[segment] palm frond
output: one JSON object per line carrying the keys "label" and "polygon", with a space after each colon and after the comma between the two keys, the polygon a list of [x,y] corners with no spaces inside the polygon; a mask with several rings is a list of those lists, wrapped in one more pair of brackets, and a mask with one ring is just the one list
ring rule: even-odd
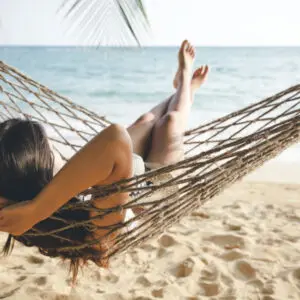
{"label": "palm frond", "polygon": [[75,30],[78,35],[82,37],[84,43],[103,45],[107,44],[114,45],[129,45],[136,44],[141,45],[144,38],[148,37],[150,26],[143,0],[64,0],[57,11],[64,13],[64,17],[70,21],[70,29]]}

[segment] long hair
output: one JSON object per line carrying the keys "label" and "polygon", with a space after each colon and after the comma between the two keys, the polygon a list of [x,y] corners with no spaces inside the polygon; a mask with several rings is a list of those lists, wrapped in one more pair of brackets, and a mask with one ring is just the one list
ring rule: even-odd
{"label": "long hair", "polygon": [[[47,136],[42,126],[35,122],[26,120],[16,119],[10,119],[0,124],[0,196],[6,198],[15,202],[19,202],[33,199],[53,178],[53,172],[54,158],[48,140]],[[36,246],[42,254],[52,257],[61,257],[65,259],[70,259],[70,270],[73,274],[73,281],[76,278],[79,266],[83,264],[89,259],[99,264],[101,256],[100,252],[91,247],[75,251],[60,251],[56,248],[79,245],[84,243],[90,234],[89,230],[83,226],[79,226],[61,231],[55,235],[40,236],[28,235],[32,230],[28,231],[25,236],[9,236],[3,249],[4,254],[8,254],[12,251],[15,239],[27,246]],[[67,223],[86,220],[89,220],[89,212],[82,209],[77,209],[73,211],[62,209],[53,214],[54,218],[49,218],[40,222],[33,227],[41,232],[47,232],[64,227]],[[76,197],[68,201],[72,203],[80,201]]]}

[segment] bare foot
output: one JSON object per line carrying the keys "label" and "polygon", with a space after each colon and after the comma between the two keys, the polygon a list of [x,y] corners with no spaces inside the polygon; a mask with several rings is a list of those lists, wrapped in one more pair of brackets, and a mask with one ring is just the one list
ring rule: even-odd
{"label": "bare foot", "polygon": [[192,67],[193,61],[194,63],[195,53],[195,47],[194,47],[186,40],[182,42],[178,55],[178,62],[179,62],[177,71],[175,77],[173,81],[173,85],[176,90],[178,86],[180,81],[180,75],[183,69],[190,71]]}
{"label": "bare foot", "polygon": [[191,88],[192,92],[193,92],[201,86],[205,80],[207,76],[209,69],[207,65],[203,66],[202,66],[195,71],[192,77],[191,84]]}

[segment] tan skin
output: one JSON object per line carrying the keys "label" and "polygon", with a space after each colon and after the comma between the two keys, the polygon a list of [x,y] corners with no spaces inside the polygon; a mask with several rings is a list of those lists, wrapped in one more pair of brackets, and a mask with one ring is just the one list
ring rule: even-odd
{"label": "tan skin", "polygon": [[[46,187],[32,200],[7,206],[9,200],[0,198],[0,206],[6,207],[0,211],[0,230],[15,235],[21,235],[42,220],[47,218],[70,199],[82,191],[92,186],[111,184],[122,179],[132,178],[132,152],[136,153],[143,157],[145,161],[158,163],[164,165],[177,162],[182,156],[182,144],[177,142],[182,139],[195,91],[199,88],[205,79],[208,72],[207,66],[197,69],[192,77],[192,66],[195,54],[195,48],[187,41],[183,41],[178,55],[179,65],[174,81],[174,85],[177,89],[176,93],[139,118],[136,122],[126,129],[118,125],[111,125],[100,133],[71,158]],[[129,195],[125,193],[118,193],[105,198],[93,199],[93,204],[99,208],[109,208],[126,204],[129,199]],[[109,214],[100,220],[93,221],[99,226],[107,226],[124,221],[124,211]],[[96,236],[102,236],[108,231],[99,229]],[[91,218],[96,212],[90,212]]]}

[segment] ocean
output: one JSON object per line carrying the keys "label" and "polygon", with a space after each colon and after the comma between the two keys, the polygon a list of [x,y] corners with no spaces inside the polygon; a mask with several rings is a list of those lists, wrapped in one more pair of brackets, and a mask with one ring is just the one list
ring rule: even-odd
{"label": "ocean", "polygon": [[[173,78],[177,68],[177,57],[178,47],[129,48],[57,47],[2,47],[0,49],[0,60],[17,68],[31,77],[59,93],[88,108],[102,115],[106,115],[109,120],[125,125],[132,123],[138,116],[169,96],[174,92],[172,85]],[[196,95],[189,121],[189,128],[194,127],[203,122],[208,121],[226,114],[269,96],[293,85],[300,83],[300,47],[280,48],[272,47],[268,48],[258,47],[249,48],[219,47],[198,47],[195,62],[195,68],[203,64],[208,64],[210,68],[208,79]],[[300,162],[300,145],[297,145],[279,157],[279,159]]]}

